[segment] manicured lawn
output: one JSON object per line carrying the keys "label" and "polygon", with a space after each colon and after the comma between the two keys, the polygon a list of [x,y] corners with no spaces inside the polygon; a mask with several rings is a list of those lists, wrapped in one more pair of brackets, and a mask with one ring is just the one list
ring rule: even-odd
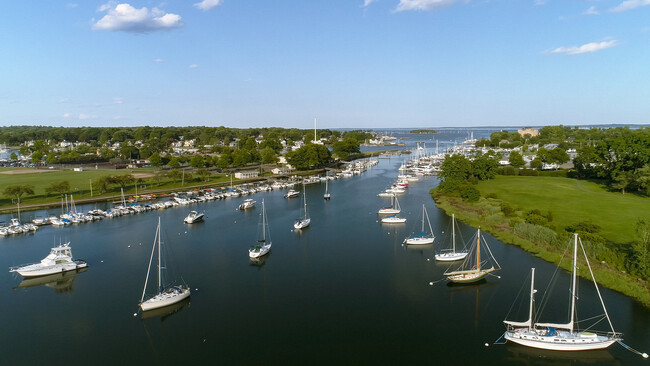
{"label": "manicured lawn", "polygon": [[636,239],[635,226],[639,217],[650,221],[650,198],[637,196],[629,193],[624,195],[616,192],[608,192],[605,187],[591,182],[573,179],[553,177],[498,176],[494,180],[481,181],[478,187],[483,197],[493,192],[501,200],[510,204],[514,207],[523,211],[538,209],[544,214],[551,210],[553,218],[553,224],[560,228],[579,222],[588,220],[602,227],[601,235],[612,242],[621,243],[627,243]]}

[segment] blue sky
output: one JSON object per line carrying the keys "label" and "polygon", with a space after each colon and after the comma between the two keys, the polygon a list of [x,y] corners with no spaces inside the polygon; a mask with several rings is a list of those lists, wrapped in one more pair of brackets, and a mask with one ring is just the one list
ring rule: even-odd
{"label": "blue sky", "polygon": [[0,126],[21,124],[67,126],[194,125],[241,127],[273,126],[310,128],[316,116],[320,128],[358,127],[363,128],[563,124],[650,123],[650,0],[186,0],[109,2],[91,1],[22,0],[2,2],[0,11]]}

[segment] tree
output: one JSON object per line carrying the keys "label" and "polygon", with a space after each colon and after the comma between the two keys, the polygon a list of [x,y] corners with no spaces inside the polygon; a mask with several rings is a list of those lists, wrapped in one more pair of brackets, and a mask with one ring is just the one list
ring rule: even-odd
{"label": "tree", "polygon": [[558,147],[558,148],[553,149],[548,152],[548,158],[551,163],[556,163],[560,165],[565,163],[569,161],[570,159],[567,153],[564,149]]}
{"label": "tree", "polygon": [[342,160],[346,160],[352,154],[356,154],[360,153],[360,144],[355,138],[351,137],[347,137],[341,141],[336,141],[332,146],[332,152]]}
{"label": "tree", "polygon": [[194,167],[195,168],[201,168],[205,167],[205,160],[203,156],[197,154],[192,157],[190,161],[190,166]]}
{"label": "tree", "polygon": [[10,155],[10,160],[15,161],[19,158],[18,157],[15,152],[12,152]]}
{"label": "tree", "polygon": [[622,194],[625,194],[625,190],[630,184],[633,180],[632,174],[629,174],[632,172],[630,172],[621,171],[616,173],[614,177],[613,176],[612,188],[616,189],[621,190]]}
{"label": "tree", "polygon": [[642,219],[638,219],[636,226],[636,232],[639,240],[632,244],[632,269],[639,275],[646,279],[650,278],[650,223]]}
{"label": "tree", "polygon": [[174,181],[181,180],[184,173],[177,169],[173,169],[167,173],[167,176]]}
{"label": "tree", "polygon": [[479,180],[483,180],[492,179],[496,176],[496,171],[499,165],[496,155],[488,153],[482,154],[477,155],[471,163],[472,169],[472,175]]}
{"label": "tree", "polygon": [[59,181],[57,182],[53,182],[47,187],[45,189],[46,194],[49,195],[53,193],[59,193],[59,195],[62,195],[70,191],[70,185],[69,181]]}
{"label": "tree", "polygon": [[509,164],[514,167],[519,168],[523,167],[525,164],[522,154],[517,151],[512,151],[509,156]]}
{"label": "tree", "polygon": [[170,167],[175,169],[180,167],[180,161],[178,157],[172,157],[169,162],[168,164]]}
{"label": "tree", "polygon": [[472,164],[466,157],[460,154],[456,154],[446,157],[441,166],[441,170],[439,176],[442,180],[439,185],[440,190],[445,193],[450,193],[457,190],[462,185],[466,184],[472,175]]}
{"label": "tree", "polygon": [[25,194],[30,195],[34,195],[34,186],[30,185],[15,185],[6,187],[3,193],[8,196],[15,196],[17,199],[18,217],[19,222],[20,220],[20,197]]}
{"label": "tree", "polygon": [[303,170],[321,168],[331,161],[331,154],[328,148],[322,145],[318,145],[310,143],[302,147],[297,150],[288,152],[286,155],[287,162],[299,170]]}
{"label": "tree", "polygon": [[263,164],[274,164],[278,161],[276,153],[273,148],[272,148],[268,146],[262,150],[261,155],[261,159]]}
{"label": "tree", "polygon": [[531,161],[530,166],[533,169],[539,169],[541,168],[543,164],[541,159],[538,157]]}
{"label": "tree", "polygon": [[111,177],[110,182],[113,183],[120,185],[122,189],[126,188],[126,186],[135,182],[135,177],[131,174],[126,174],[122,175],[115,175]]}
{"label": "tree", "polygon": [[636,171],[635,175],[636,177],[636,183],[640,190],[645,190],[646,195],[650,196],[650,164],[646,164],[646,165]]}
{"label": "tree", "polygon": [[150,164],[155,167],[159,167],[163,165],[162,159],[159,153],[158,152],[154,152],[149,158]]}
{"label": "tree", "polygon": [[203,181],[207,181],[211,174],[210,171],[204,168],[201,168],[196,171],[196,175],[198,175]]}

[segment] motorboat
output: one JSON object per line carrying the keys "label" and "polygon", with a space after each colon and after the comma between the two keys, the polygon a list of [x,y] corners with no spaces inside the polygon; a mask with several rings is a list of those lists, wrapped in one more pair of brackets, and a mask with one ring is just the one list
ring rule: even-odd
{"label": "motorboat", "polygon": [[196,223],[204,220],[204,213],[199,213],[196,211],[192,211],[184,218],[184,222],[188,224]]}
{"label": "motorboat", "polygon": [[70,243],[68,242],[52,248],[49,254],[38,263],[24,265],[10,268],[9,272],[16,272],[24,277],[32,277],[43,276],[75,270],[87,267],[86,261],[78,259],[77,260],[73,259],[71,252]]}
{"label": "motorboat", "polygon": [[239,209],[242,210],[250,209],[255,207],[256,200],[255,202],[253,199],[245,199],[243,203],[239,205]]}

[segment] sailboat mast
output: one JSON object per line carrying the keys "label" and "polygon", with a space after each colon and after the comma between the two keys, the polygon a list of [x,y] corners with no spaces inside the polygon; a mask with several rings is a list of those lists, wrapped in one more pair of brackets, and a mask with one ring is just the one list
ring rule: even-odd
{"label": "sailboat mast", "polygon": [[262,223],[263,237],[263,241],[265,245],[266,243],[266,225],[265,218],[266,220],[265,210],[264,199],[262,199]]}
{"label": "sailboat mast", "polygon": [[480,227],[477,232],[477,260],[476,269],[480,271]]}
{"label": "sailboat mast", "polygon": [[421,232],[424,233],[424,228],[425,212],[425,207],[423,203],[422,208],[423,208],[422,219],[422,227]]}
{"label": "sailboat mast", "polygon": [[531,268],[531,278],[530,299],[529,314],[529,318],[528,323],[529,321],[528,328],[530,329],[532,328],[533,316],[533,311],[534,295],[535,291],[534,288],[534,284],[535,268]]}
{"label": "sailboat mast", "polygon": [[[148,267],[147,274],[145,280],[143,291],[141,298],[140,303],[142,303],[144,299],[147,286],[153,258],[155,251],[156,246],[156,242],[158,238],[159,232],[159,225],[158,227],[155,236],[153,244],[152,250]],[[160,222],[160,217],[159,219],[159,224]]]}
{"label": "sailboat mast", "polygon": [[573,271],[572,277],[571,304],[571,309],[569,325],[570,327],[570,332],[573,332],[574,323],[575,307],[576,291],[577,257],[578,234],[574,233],[574,248]]}
{"label": "sailboat mast", "polygon": [[157,237],[158,235],[158,287],[159,291],[162,291],[161,280],[161,241],[160,236],[161,238],[160,231],[160,216],[157,230],[158,232]]}
{"label": "sailboat mast", "polygon": [[316,121],[316,117],[314,117],[314,142],[315,144],[317,140],[317,136]]}
{"label": "sailboat mast", "polygon": [[452,245],[453,251],[455,254],[455,214],[452,214]]}

